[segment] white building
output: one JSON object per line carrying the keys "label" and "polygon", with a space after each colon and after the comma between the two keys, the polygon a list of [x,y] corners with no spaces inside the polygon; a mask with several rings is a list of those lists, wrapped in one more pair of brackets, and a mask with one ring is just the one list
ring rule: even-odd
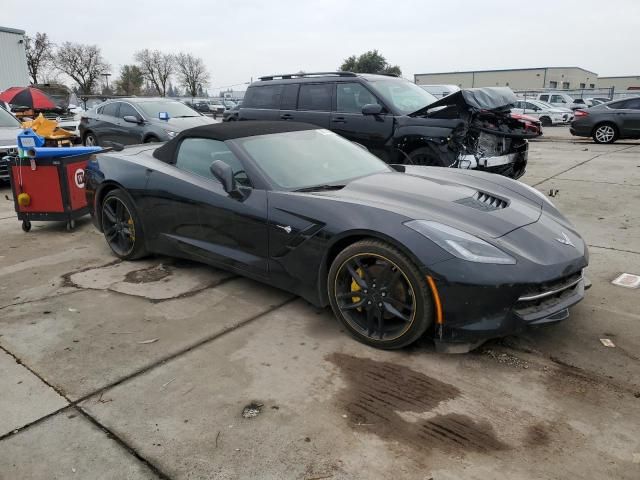
{"label": "white building", "polygon": [[0,26],[0,92],[10,87],[14,86],[27,87],[30,83],[30,78],[28,72],[25,47],[25,31]]}

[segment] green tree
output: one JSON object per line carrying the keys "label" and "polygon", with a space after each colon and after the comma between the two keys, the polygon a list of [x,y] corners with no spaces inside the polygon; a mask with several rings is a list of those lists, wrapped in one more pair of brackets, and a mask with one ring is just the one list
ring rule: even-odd
{"label": "green tree", "polygon": [[136,65],[125,65],[121,67],[119,79],[116,82],[116,88],[118,93],[124,95],[140,95],[144,81],[144,76],[140,68]]}
{"label": "green tree", "polygon": [[348,71],[356,73],[389,74],[399,76],[401,75],[401,70],[399,66],[388,64],[386,58],[379,53],[378,50],[372,50],[364,53],[358,56],[353,55],[345,59],[340,67],[340,71]]}

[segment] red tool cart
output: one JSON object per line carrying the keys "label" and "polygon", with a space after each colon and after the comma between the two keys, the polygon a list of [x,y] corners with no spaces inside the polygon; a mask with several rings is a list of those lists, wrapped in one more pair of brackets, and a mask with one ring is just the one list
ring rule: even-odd
{"label": "red tool cart", "polygon": [[66,221],[67,231],[74,228],[76,219],[89,213],[84,188],[84,172],[90,155],[83,154],[64,157],[52,158],[25,158],[13,157],[9,162],[10,179],[18,220],[22,220],[22,229],[27,233],[31,228],[31,221]]}

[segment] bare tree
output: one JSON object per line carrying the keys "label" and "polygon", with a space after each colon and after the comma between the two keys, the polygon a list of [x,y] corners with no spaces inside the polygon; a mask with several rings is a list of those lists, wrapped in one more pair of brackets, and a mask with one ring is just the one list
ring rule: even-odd
{"label": "bare tree", "polygon": [[135,53],[134,58],[146,80],[150,82],[156,90],[158,95],[166,97],[169,80],[175,69],[174,55],[163,53],[157,50],[144,49]]}
{"label": "bare tree", "polygon": [[179,53],[175,58],[177,70],[180,82],[185,88],[187,93],[193,97],[197,96],[203,90],[203,86],[207,85],[209,80],[209,74],[201,58],[199,58],[187,53]]}
{"label": "bare tree", "polygon": [[55,57],[56,61],[56,68],[66,74],[77,83],[80,94],[91,94],[98,82],[100,76],[110,68],[109,64],[104,60],[101,54],[100,48],[95,45],[88,45],[76,43],[66,42],[58,49]]}
{"label": "bare tree", "polygon": [[34,39],[28,36],[25,36],[25,48],[28,68],[33,84],[38,84],[38,75],[43,72],[41,71],[49,65],[50,65],[53,57],[53,44],[49,39],[46,33],[37,32]]}

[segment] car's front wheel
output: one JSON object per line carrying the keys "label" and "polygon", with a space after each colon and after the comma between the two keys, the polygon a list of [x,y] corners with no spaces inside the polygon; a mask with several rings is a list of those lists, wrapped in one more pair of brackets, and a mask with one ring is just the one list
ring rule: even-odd
{"label": "car's front wheel", "polygon": [[330,268],[328,279],[328,294],[333,312],[353,336],[364,343],[378,348],[395,349],[409,345],[422,336],[433,321],[433,304],[427,282],[413,262],[404,254],[389,244],[376,240],[363,240],[350,245],[337,255]]}
{"label": "car's front wheel", "polygon": [[539,118],[542,125],[543,126],[550,126],[552,125],[552,121],[549,117],[545,116]]}
{"label": "car's front wheel", "polygon": [[434,147],[429,145],[427,146],[421,147],[414,150],[409,153],[409,157],[413,165],[428,166],[435,166],[442,167],[446,166],[438,152]]}
{"label": "car's front wheel", "polygon": [[614,124],[608,123],[604,123],[599,125],[595,128],[593,132],[592,137],[596,143],[607,144],[613,143],[617,139],[618,135],[617,129]]}
{"label": "car's front wheel", "polygon": [[85,146],[99,146],[99,143],[94,133],[90,132],[89,132],[85,134],[84,138],[84,142],[83,142]]}
{"label": "car's front wheel", "polygon": [[129,260],[141,258],[147,254],[142,226],[134,205],[128,194],[124,190],[115,189],[107,193],[102,203],[101,213],[102,229],[107,243],[111,249],[119,258]]}

